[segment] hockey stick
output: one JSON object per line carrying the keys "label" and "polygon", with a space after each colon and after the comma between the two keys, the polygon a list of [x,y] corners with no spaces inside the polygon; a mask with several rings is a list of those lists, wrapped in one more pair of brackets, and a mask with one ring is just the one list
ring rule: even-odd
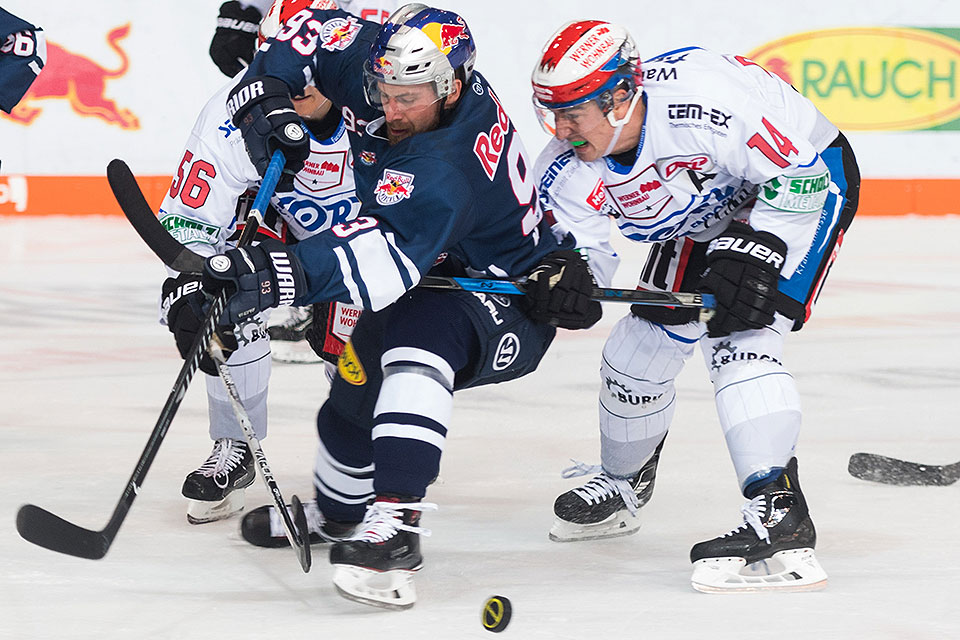
{"label": "hockey stick", "polygon": [[207,350],[218,369],[219,375],[227,391],[229,401],[243,432],[245,439],[258,466],[260,475],[273,499],[276,508],[281,515],[286,536],[295,552],[304,573],[308,573],[312,562],[310,545],[307,536],[308,529],[302,503],[296,495],[292,495],[291,508],[294,514],[292,519],[286,507],[283,496],[275,480],[248,414],[243,406],[236,384],[227,364],[219,336],[214,335]]}
{"label": "hockey stick", "polygon": [[[124,213],[149,248],[169,267],[180,272],[202,273],[205,258],[180,243],[169,234],[148,206],[131,174],[122,161],[116,160],[110,164],[118,163],[115,172],[117,181],[122,183],[129,196],[120,201]],[[592,298],[596,300],[655,306],[666,306],[703,309],[700,320],[706,321],[716,304],[713,294],[674,292],[647,291],[596,287],[592,292]],[[438,289],[457,290],[507,295],[524,295],[525,279],[506,280],[454,277],[424,276],[418,286]]]}
{"label": "hockey stick", "polygon": [[[144,449],[106,526],[98,531],[87,529],[69,522],[50,512],[32,504],[23,505],[18,511],[16,522],[18,533],[27,541],[57,552],[88,559],[100,559],[105,556],[134,501],[191,381],[199,365],[200,358],[210,341],[224,308],[227,296],[225,290],[215,297],[203,322],[202,327],[188,353]],[[251,213],[264,211],[275,187],[284,163],[283,154],[274,154]],[[108,179],[122,208],[128,199],[144,198],[138,187],[133,194],[122,182],[114,182],[118,168],[127,168],[123,161],[113,160],[108,167]],[[259,225],[255,216],[245,227],[237,244],[248,244]]]}
{"label": "hockey stick", "polygon": [[864,480],[892,485],[907,486],[946,486],[954,484],[960,477],[960,462],[944,465],[926,465],[869,453],[855,453],[849,458],[848,471],[852,476]]}
{"label": "hockey stick", "polygon": [[[595,300],[604,301],[623,302],[648,306],[668,306],[684,308],[697,308],[708,310],[715,308],[715,300],[713,294],[651,291],[594,287],[590,296]],[[503,280],[459,277],[424,276],[418,286],[430,288],[508,295],[524,295],[526,279]]]}

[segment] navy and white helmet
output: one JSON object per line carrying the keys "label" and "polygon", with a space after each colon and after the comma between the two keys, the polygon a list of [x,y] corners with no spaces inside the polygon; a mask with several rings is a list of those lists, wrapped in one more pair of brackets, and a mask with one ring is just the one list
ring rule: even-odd
{"label": "navy and white helmet", "polygon": [[433,82],[438,100],[445,98],[454,91],[454,80],[458,77],[464,84],[470,79],[476,59],[476,49],[472,35],[463,18],[455,13],[434,8],[418,3],[412,3],[403,6],[393,13],[381,28],[364,65],[365,91],[368,104],[376,108],[381,108],[378,83],[398,85],[415,85]]}

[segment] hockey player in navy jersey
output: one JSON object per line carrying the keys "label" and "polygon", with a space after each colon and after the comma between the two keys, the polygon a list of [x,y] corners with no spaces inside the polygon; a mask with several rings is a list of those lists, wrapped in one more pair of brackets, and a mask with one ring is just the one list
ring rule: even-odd
{"label": "hockey player in navy jersey", "polygon": [[43,30],[19,18],[0,8],[0,110],[10,113],[23,97],[41,72],[46,60],[46,43]]}
{"label": "hockey player in navy jersey", "polygon": [[[282,2],[270,0],[230,0],[221,5],[215,32],[209,48],[211,58],[224,74],[233,77],[249,65],[256,50],[262,42],[264,31],[272,35],[287,18],[304,8],[340,8],[364,19],[382,23],[396,7],[396,0],[286,0]],[[335,324],[354,319],[336,315],[342,310],[328,305],[317,306],[316,313],[320,314],[314,323],[314,305],[304,307],[289,307],[286,317],[272,318],[267,333],[271,341],[271,357],[274,361],[289,363],[319,363],[341,340],[342,336],[326,331]],[[315,353],[314,344],[327,346],[326,353],[322,356]]]}
{"label": "hockey player in navy jersey", "polygon": [[[214,291],[226,286],[231,292],[224,318],[230,324],[268,307],[326,300],[352,302],[365,310],[341,358],[331,392],[316,418],[320,442],[314,474],[320,518],[311,523],[311,535],[342,539],[331,547],[335,586],[344,597],[388,608],[406,608],[416,601],[411,574],[422,566],[420,512],[435,506],[422,500],[438,472],[455,390],[514,379],[535,369],[557,327],[589,327],[600,318],[600,306],[588,298],[592,282],[584,261],[572,250],[560,250],[538,209],[529,161],[510,119],[487,81],[473,69],[477,49],[464,19],[451,12],[412,3],[399,9],[382,28],[341,11],[305,10],[294,16],[255,58],[228,104],[255,166],[263,172],[274,149],[284,150],[288,172],[297,172],[304,159],[303,131],[289,100],[311,83],[342,108],[351,136],[360,216],[290,247],[268,240],[253,248],[226,252],[207,260],[203,289]],[[493,277],[531,276],[527,303],[505,297],[414,288],[423,275],[430,271]],[[248,540],[258,530],[265,545],[277,538],[267,508],[259,521],[249,516],[244,523]]]}
{"label": "hockey player in navy jersey", "polygon": [[[209,48],[210,57],[216,65],[225,75],[232,77],[244,69],[251,61],[258,44],[257,40],[258,28],[274,4],[273,0],[229,0],[220,6],[217,21],[217,26]],[[396,7],[396,0],[339,0],[338,7],[366,20],[382,23]],[[303,0],[299,3],[304,6],[321,4],[308,0]]]}
{"label": "hockey player in navy jersey", "polygon": [[[651,497],[658,459],[676,406],[675,378],[699,341],[714,386],[717,410],[745,503],[742,524],[731,532],[692,547],[693,587],[703,591],[819,588],[827,579],[814,554],[816,535],[798,479],[795,451],[801,424],[799,392],[783,361],[783,339],[803,326],[858,206],[859,174],[853,152],[837,128],[792,87],[743,56],[719,55],[697,47],[675,50],[640,64],[635,42],[623,27],[596,20],[568,23],[549,39],[533,72],[534,102],[545,128],[555,136],[536,163],[541,197],[550,208],[611,214],[627,239],[654,244],[640,278],[641,289],[712,292],[717,298],[717,313],[705,326],[686,310],[636,307],[615,326],[604,347],[600,373],[600,423],[601,465],[595,478],[557,498],[551,538],[560,542],[633,534],[640,527],[639,510]],[[738,572],[746,563],[762,563],[749,577]]]}

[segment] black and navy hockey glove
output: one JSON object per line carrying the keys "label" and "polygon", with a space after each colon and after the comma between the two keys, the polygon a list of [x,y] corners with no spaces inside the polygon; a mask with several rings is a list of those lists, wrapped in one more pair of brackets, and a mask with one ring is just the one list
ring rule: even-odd
{"label": "black and navy hockey glove", "polygon": [[306,129],[294,108],[287,85],[281,80],[270,76],[257,76],[241,82],[231,91],[227,106],[233,122],[240,129],[250,159],[260,175],[264,175],[274,152],[281,149],[287,163],[275,190],[282,192],[293,190],[294,175],[302,168],[310,153],[310,140]]}
{"label": "black and navy hockey glove", "polygon": [[591,294],[595,283],[586,261],[575,251],[566,248],[546,255],[529,276],[525,289],[528,315],[535,321],[567,329],[584,329],[592,326],[601,319],[602,311],[600,303],[592,299]]}
{"label": "black and navy hockey glove", "polygon": [[306,291],[306,279],[299,261],[284,243],[269,237],[255,246],[231,249],[222,254],[211,257],[205,261],[201,285],[204,291],[213,296],[225,289],[228,295],[225,309],[220,321],[221,325],[239,325],[266,309],[279,306],[289,306]]}
{"label": "black and navy hockey glove", "polygon": [[210,57],[220,70],[229,77],[233,77],[251,63],[257,44],[257,33],[262,16],[259,10],[253,6],[243,7],[237,0],[231,0],[220,5],[216,29],[209,48]]}
{"label": "black and navy hockey glove", "polygon": [[[201,281],[199,276],[190,274],[182,274],[175,278],[167,278],[162,285],[162,297],[161,314],[174,338],[181,357],[186,358],[202,326],[206,313],[209,308],[209,299],[201,289]],[[216,330],[223,347],[224,357],[227,358],[239,347],[232,329],[224,328]],[[203,353],[198,368],[211,375],[217,375],[216,366],[208,354]]]}
{"label": "black and navy hockey glove", "polygon": [[696,290],[714,294],[717,303],[716,312],[707,325],[709,337],[722,337],[738,331],[761,329],[772,324],[777,310],[778,279],[785,261],[787,247],[783,240],[770,232],[756,231],[746,224],[734,220],[723,233],[709,243],[707,250],[707,267]]}

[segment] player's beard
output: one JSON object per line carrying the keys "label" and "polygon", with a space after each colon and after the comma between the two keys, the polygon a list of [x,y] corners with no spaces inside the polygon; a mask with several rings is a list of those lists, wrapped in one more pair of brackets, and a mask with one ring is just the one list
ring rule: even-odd
{"label": "player's beard", "polygon": [[409,120],[401,121],[403,125],[403,132],[399,134],[391,132],[390,123],[385,123],[387,139],[390,145],[393,146],[406,139],[418,134],[433,130],[439,127],[441,118],[442,108],[439,103],[443,101],[439,101],[432,106],[438,107],[432,110],[432,116],[428,122],[420,123],[416,123]]}

